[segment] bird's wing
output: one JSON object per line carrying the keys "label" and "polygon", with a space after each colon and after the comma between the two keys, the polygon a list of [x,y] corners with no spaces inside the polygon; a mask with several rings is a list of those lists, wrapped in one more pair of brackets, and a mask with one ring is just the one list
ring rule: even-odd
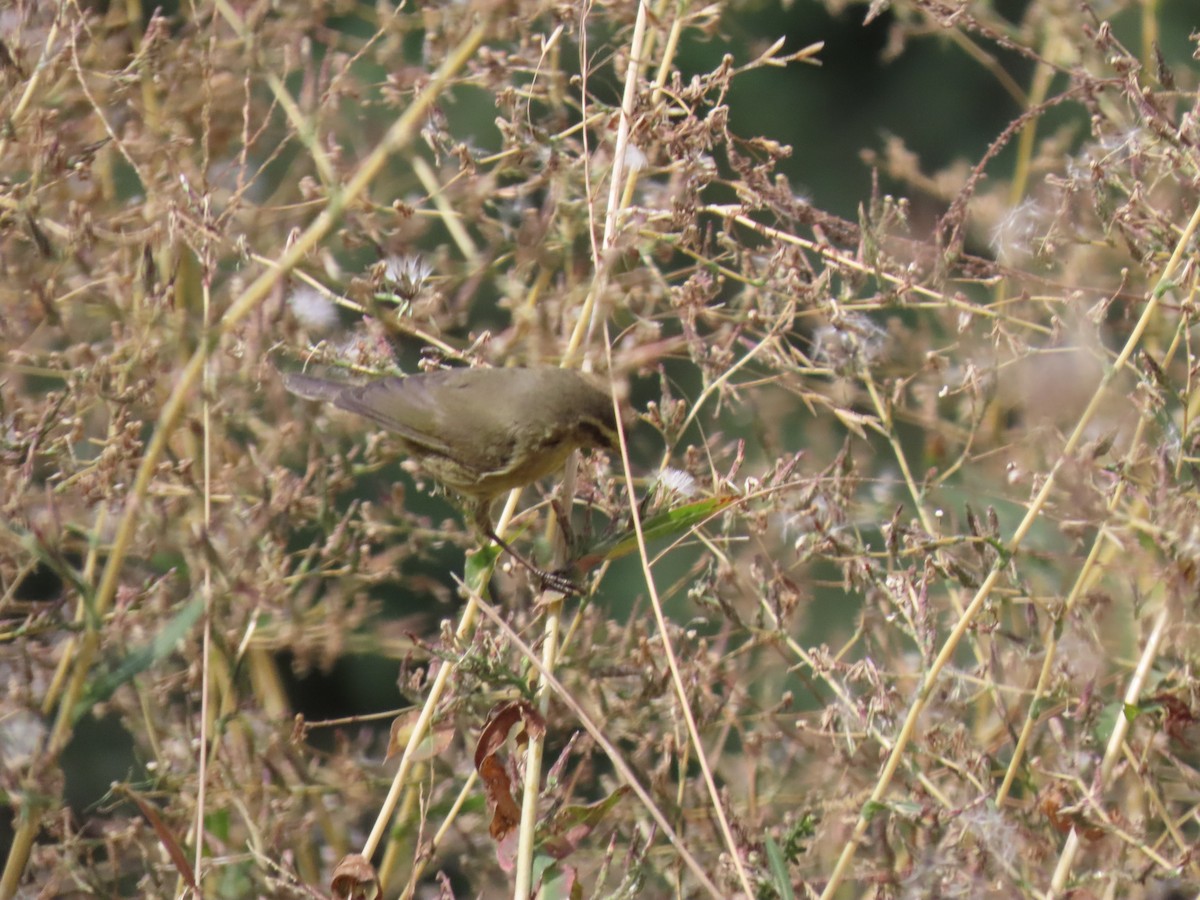
{"label": "bird's wing", "polygon": [[426,380],[428,376],[410,376],[406,377],[389,377],[358,386],[344,387],[333,399],[338,407],[359,414],[400,435],[403,439],[427,452],[449,457],[454,456],[445,440],[447,415],[444,401],[439,402],[436,392]]}
{"label": "bird's wing", "polygon": [[303,375],[286,375],[285,384],[292,392],[310,399],[326,400],[347,411],[354,412],[397,434],[413,451],[449,460],[481,476],[506,471],[513,463],[516,424],[513,403],[522,404],[530,402],[533,379],[522,369],[453,369],[400,377],[389,377],[356,386]]}

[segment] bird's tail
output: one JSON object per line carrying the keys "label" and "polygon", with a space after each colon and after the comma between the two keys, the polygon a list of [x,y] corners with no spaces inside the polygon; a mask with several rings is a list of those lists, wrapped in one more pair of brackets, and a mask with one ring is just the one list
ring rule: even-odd
{"label": "bird's tail", "polygon": [[320,378],[299,373],[284,373],[283,382],[286,389],[292,393],[309,400],[320,401],[336,401],[341,393],[351,385],[347,383]]}

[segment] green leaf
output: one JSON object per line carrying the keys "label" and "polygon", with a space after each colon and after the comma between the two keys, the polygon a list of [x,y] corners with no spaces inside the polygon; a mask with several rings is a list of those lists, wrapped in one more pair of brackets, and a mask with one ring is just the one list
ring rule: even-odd
{"label": "green leaf", "polygon": [[467,588],[474,593],[486,597],[491,575],[502,551],[499,546],[489,541],[486,545],[480,548],[466,557],[464,573]]}
{"label": "green leaf", "polygon": [[176,645],[184,638],[204,612],[204,598],[196,597],[180,610],[149,644],[128,654],[113,670],[94,679],[74,710],[74,717],[76,721],[96,704],[109,698],[122,685],[131,681],[138,675],[173,652]]}
{"label": "green leaf", "polygon": [[540,854],[534,857],[532,872],[534,884],[540,885],[537,895],[538,900],[570,900],[581,895],[581,887],[574,868],[560,866],[557,860]]}
{"label": "green leaf", "polygon": [[862,814],[868,821],[881,812],[889,812],[905,819],[914,820],[920,817],[924,808],[918,803],[899,801],[887,801],[881,802],[869,801],[864,805]]}
{"label": "green leaf", "polygon": [[774,839],[768,836],[765,843],[769,868],[771,872],[775,888],[781,900],[794,900],[794,892],[792,888],[791,879],[783,852]]}
{"label": "green leaf", "polygon": [[1115,701],[1105,705],[1097,716],[1095,722],[1095,739],[1100,746],[1106,746],[1115,728],[1119,716],[1128,714],[1124,704]]}
{"label": "green leaf", "polygon": [[[658,539],[679,537],[710,519],[738,499],[730,494],[696,501],[655,514],[642,522],[642,530],[647,544]],[[587,571],[604,562],[615,560],[635,552],[637,548],[637,538],[635,530],[630,529],[598,544],[581,555],[572,565],[579,571]]]}
{"label": "green leaf", "polygon": [[572,805],[560,809],[547,826],[539,829],[538,844],[541,849],[557,859],[565,858],[601,823],[617,804],[632,789],[623,785],[605,798],[590,805]]}
{"label": "green leaf", "polygon": [[785,860],[790,863],[796,862],[801,854],[805,852],[806,842],[815,837],[817,828],[817,817],[812,813],[805,813],[795,821],[783,836],[783,852]]}

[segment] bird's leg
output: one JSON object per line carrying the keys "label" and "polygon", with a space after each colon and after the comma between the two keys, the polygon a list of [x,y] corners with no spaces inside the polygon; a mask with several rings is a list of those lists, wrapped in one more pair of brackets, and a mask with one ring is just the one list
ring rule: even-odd
{"label": "bird's leg", "polygon": [[577,549],[577,539],[570,518],[569,511],[564,510],[564,504],[556,498],[551,500],[551,506],[562,534],[564,544],[567,550],[568,555],[573,557]]}
{"label": "bird's leg", "polygon": [[478,530],[492,540],[515,560],[538,579],[543,590],[553,590],[566,596],[579,595],[583,592],[575,582],[562,574],[542,569],[521,555],[507,542],[496,533],[490,515],[490,500],[479,500],[474,503],[473,520]]}

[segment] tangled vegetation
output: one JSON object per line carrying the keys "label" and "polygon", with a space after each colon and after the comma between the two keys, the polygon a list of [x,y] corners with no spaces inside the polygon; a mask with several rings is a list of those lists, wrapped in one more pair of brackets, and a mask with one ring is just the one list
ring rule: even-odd
{"label": "tangled vegetation", "polygon": [[[748,4],[464,2],[118,4],[19,0],[0,11],[0,660],[4,867],[0,897],[119,896],[968,897],[1194,896],[1200,882],[1195,661],[1200,527],[1195,331],[1200,190],[1200,103],[1195,62],[1158,34],[1166,3],[1033,1],[1008,18],[985,0],[894,0],[831,10],[887,26],[889,60],[937,41],[1006,90],[1017,112],[977,157],[931,171],[898,135],[882,134],[847,164],[872,174],[852,219],[818,204],[785,173],[793,150],[770,134],[738,134],[730,99],[741,81],[787,73],[793,91],[823,58],[820,44],[736,42],[701,69],[688,49],[721,47]],[[528,574],[475,542],[454,505],[369,422],[288,395],[279,372],[315,364],[357,376],[459,365],[571,365],[602,373],[631,412],[620,453],[590,453],[568,467],[567,484],[530,487],[496,519],[534,557],[576,556],[586,597],[541,596]],[[789,98],[782,86],[758,99],[785,117]],[[558,541],[555,514],[571,513],[569,551]]]}

